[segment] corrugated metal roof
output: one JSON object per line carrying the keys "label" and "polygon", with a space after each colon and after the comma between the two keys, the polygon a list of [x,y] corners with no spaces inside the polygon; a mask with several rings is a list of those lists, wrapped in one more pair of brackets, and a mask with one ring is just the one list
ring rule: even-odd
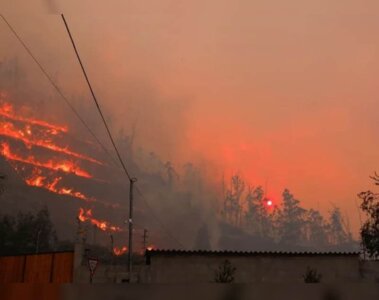
{"label": "corrugated metal roof", "polygon": [[224,250],[220,251],[202,250],[186,250],[164,249],[154,249],[152,250],[147,250],[145,254],[150,256],[155,255],[212,255],[210,256],[217,255],[224,256],[222,255],[239,256],[358,256],[361,252],[319,252],[305,251],[301,252],[279,251],[234,251]]}

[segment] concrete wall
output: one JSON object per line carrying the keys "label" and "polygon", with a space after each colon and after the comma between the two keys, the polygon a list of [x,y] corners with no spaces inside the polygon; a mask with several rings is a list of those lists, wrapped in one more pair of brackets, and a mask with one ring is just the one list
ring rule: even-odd
{"label": "concrete wall", "polygon": [[[158,253],[150,256],[150,265],[135,265],[132,279],[133,283],[147,283],[158,284],[162,283],[179,284],[186,284],[209,283],[214,282],[215,272],[221,263],[228,259],[236,269],[235,278],[235,283],[304,283],[303,277],[308,267],[315,269],[322,275],[321,283],[379,282],[379,261],[360,261],[358,255],[281,255],[277,254],[265,255],[216,255],[192,254],[180,255],[172,254],[168,255]],[[93,283],[117,283],[126,282],[129,278],[126,265],[107,265],[100,260],[93,279]],[[83,260],[84,250],[83,245],[76,245],[75,249],[74,270],[74,283],[89,283],[90,277],[87,261]]]}
{"label": "concrete wall", "polygon": [[356,282],[361,281],[362,277],[361,272],[365,272],[365,268],[361,265],[357,256],[274,256],[215,256],[209,255],[205,256],[197,255],[158,255],[151,256],[151,263],[141,276],[144,282],[151,283],[209,283],[214,281],[214,274],[220,264],[227,258],[236,269],[235,276],[235,283],[298,283],[304,282],[303,276],[308,266],[315,269],[322,274],[322,282],[328,283],[347,282]]}
{"label": "concrete wall", "polygon": [[367,282],[372,282],[379,283],[379,261],[360,261],[360,268],[359,270],[362,281]]}

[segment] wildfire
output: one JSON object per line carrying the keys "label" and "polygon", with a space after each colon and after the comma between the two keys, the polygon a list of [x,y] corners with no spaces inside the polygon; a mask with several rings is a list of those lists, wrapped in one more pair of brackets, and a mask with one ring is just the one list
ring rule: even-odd
{"label": "wildfire", "polygon": [[66,195],[87,201],[92,202],[97,201],[93,198],[90,198],[79,192],[77,192],[70,188],[59,188],[57,187],[58,183],[62,180],[62,177],[58,177],[53,179],[51,182],[47,182],[47,178],[43,176],[40,175],[40,172],[37,172],[37,174],[33,175],[29,178],[26,178],[25,181],[29,186],[33,186],[43,188],[48,190],[54,193],[62,195]]}
{"label": "wildfire", "polygon": [[[68,128],[64,126],[60,126],[51,124],[47,122],[40,120],[19,116],[14,113],[14,110],[12,105],[6,102],[0,104],[0,115],[4,117],[12,120],[21,122],[32,125],[37,125],[42,127],[47,128],[50,130],[52,134],[56,134],[59,132],[64,132],[64,133],[68,132]],[[0,95],[3,96],[3,94]]]}
{"label": "wildfire", "polygon": [[102,220],[98,220],[94,218],[93,218],[91,209],[86,210],[80,207],[79,211],[78,218],[81,222],[85,222],[88,221],[92,224],[96,226],[98,228],[103,231],[120,232],[123,230],[119,227],[111,225],[109,222]]}
{"label": "wildfire", "polygon": [[151,251],[156,247],[152,246],[148,246],[146,249],[146,250]]}
{"label": "wildfire", "polygon": [[121,247],[115,247],[113,248],[113,252],[116,256],[120,256],[124,254],[128,251],[128,248],[125,246]]}
{"label": "wildfire", "polygon": [[39,139],[33,135],[33,131],[30,125],[26,125],[24,130],[18,130],[12,123],[8,122],[0,122],[0,135],[9,137],[18,140],[22,141],[27,147],[35,146],[42,147],[49,150],[61,153],[81,159],[89,161],[98,164],[102,165],[102,163],[90,157],[75,152],[68,149],[68,147],[65,148],[57,146],[48,139]]}
{"label": "wildfire", "polygon": [[16,161],[32,165],[36,167],[40,167],[49,169],[57,171],[62,171],[66,173],[71,173],[76,175],[76,176],[88,178],[93,178],[88,172],[83,170],[72,162],[68,161],[54,162],[53,160],[49,160],[46,162],[41,162],[37,160],[34,156],[28,156],[26,159],[12,152],[8,143],[2,142],[0,145],[1,146],[0,153],[5,157],[10,160]]}
{"label": "wildfire", "polygon": [[[65,178],[63,173],[70,174],[89,179],[100,181],[78,164],[83,160],[103,166],[103,163],[89,156],[75,151],[70,147],[59,143],[69,131],[67,126],[56,125],[36,118],[28,117],[31,115],[26,113],[25,107],[20,109],[15,109],[12,104],[8,103],[7,94],[0,90],[0,155],[7,159],[16,172],[22,177],[27,185],[47,190],[55,194],[64,195],[82,200],[88,202],[94,202],[114,208],[120,207],[118,204],[112,204],[100,201],[94,197],[91,197],[73,188],[62,186]],[[121,228],[113,225],[104,220],[99,220],[93,217],[91,209],[87,209],[80,208],[78,217],[81,222],[88,222],[94,225],[102,231],[113,232],[122,232]],[[37,150],[46,149],[41,152],[33,151],[33,153],[23,152],[13,144],[16,140],[23,150]],[[115,255],[121,255],[127,251],[126,247],[115,248]],[[47,158],[41,158],[37,153],[42,153],[51,156]]]}

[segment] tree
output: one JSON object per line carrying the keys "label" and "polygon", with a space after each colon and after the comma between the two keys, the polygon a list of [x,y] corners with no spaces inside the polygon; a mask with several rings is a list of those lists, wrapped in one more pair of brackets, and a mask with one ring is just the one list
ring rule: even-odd
{"label": "tree", "polygon": [[327,247],[328,241],[327,225],[323,217],[318,210],[311,209],[306,212],[307,235],[307,239],[311,247],[322,248]]}
{"label": "tree", "polygon": [[300,201],[294,198],[294,196],[290,193],[288,189],[285,189],[282,196],[283,200],[282,207],[279,213],[278,221],[279,225],[279,229],[280,239],[283,244],[292,246],[300,244],[304,237],[303,229],[305,224],[304,215],[305,217],[306,210],[300,207]]}
{"label": "tree", "polygon": [[2,216],[0,220],[0,252],[3,254],[11,254],[34,253],[52,250],[57,240],[56,233],[53,225],[50,219],[49,213],[46,207],[35,214],[35,215],[29,212],[24,213],[20,213],[15,217],[7,215]]}
{"label": "tree", "polygon": [[236,225],[236,226],[240,225],[241,217],[242,216],[241,199],[243,193],[245,189],[245,183],[239,175],[234,175],[231,179],[231,188],[226,191],[225,200],[224,198],[225,204],[225,209],[224,214],[227,220],[232,224]]}
{"label": "tree", "polygon": [[330,243],[336,246],[340,246],[348,244],[352,242],[352,237],[350,232],[345,228],[344,221],[340,209],[336,207],[335,206],[331,212],[330,212],[328,228],[329,234]]}
{"label": "tree", "polygon": [[5,189],[5,183],[4,183],[7,177],[5,176],[7,175],[1,174],[0,175],[0,195],[2,195],[4,193]]}
{"label": "tree", "polygon": [[218,283],[230,283],[234,281],[234,275],[236,271],[236,268],[233,266],[232,265],[229,260],[225,260],[224,262],[219,265],[218,270],[215,271],[215,274],[214,281]]}
{"label": "tree", "polygon": [[36,239],[35,244],[36,248],[36,252],[41,251],[47,251],[52,249],[57,241],[56,233],[53,225],[50,219],[49,211],[46,206],[36,214],[34,223],[35,225],[35,235]]}
{"label": "tree", "polygon": [[[360,208],[366,213],[367,218],[366,222],[362,226],[360,232],[363,246],[366,251],[371,258],[379,258],[379,195],[370,191],[365,192],[361,192],[358,196],[362,201]],[[375,177],[371,177],[374,181],[376,185],[379,185],[379,176],[375,173]]]}
{"label": "tree", "polygon": [[252,233],[262,237],[274,239],[276,234],[275,221],[275,217],[276,209],[270,212],[264,197],[264,192],[263,187],[259,186],[254,189],[249,186],[246,197],[247,207],[247,211],[245,214],[245,219],[247,227]]}
{"label": "tree", "polygon": [[13,217],[5,215],[0,220],[0,253],[2,254],[6,254],[6,250],[10,249],[9,250],[9,252],[13,252],[14,250],[14,240],[13,240],[15,225],[15,220]]}

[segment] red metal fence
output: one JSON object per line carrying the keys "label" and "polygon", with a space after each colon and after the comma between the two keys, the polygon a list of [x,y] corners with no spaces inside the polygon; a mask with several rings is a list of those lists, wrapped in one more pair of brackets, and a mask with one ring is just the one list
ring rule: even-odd
{"label": "red metal fence", "polygon": [[0,283],[23,283],[21,282],[30,283],[71,283],[73,280],[73,268],[74,252],[57,252],[55,253],[35,254],[29,255],[7,256],[0,257]]}

